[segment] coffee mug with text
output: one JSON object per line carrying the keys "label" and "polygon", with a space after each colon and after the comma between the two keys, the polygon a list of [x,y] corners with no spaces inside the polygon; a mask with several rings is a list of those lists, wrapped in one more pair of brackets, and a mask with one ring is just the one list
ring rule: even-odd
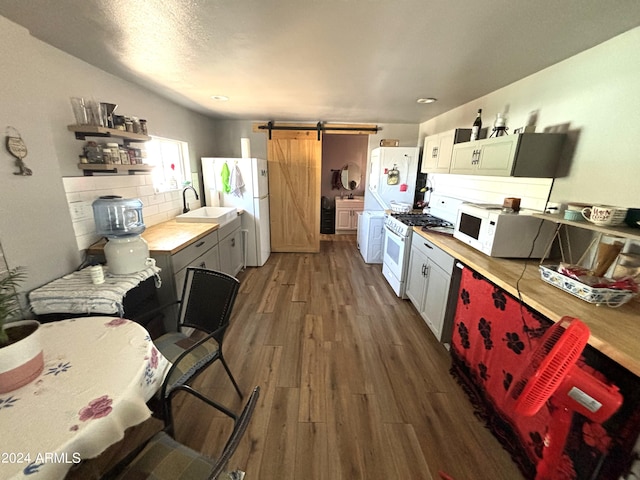
{"label": "coffee mug with text", "polygon": [[598,225],[617,225],[622,224],[626,215],[627,209],[610,206],[601,206],[593,205],[595,206],[587,207],[582,209],[582,216],[587,220]]}

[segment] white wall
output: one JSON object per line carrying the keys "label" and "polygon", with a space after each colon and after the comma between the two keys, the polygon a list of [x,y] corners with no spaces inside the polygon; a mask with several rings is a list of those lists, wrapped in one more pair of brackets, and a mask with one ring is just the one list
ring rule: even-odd
{"label": "white wall", "polygon": [[507,112],[509,132],[527,123],[531,112],[538,111],[537,131],[568,131],[569,141],[565,149],[559,176],[555,181],[551,193],[550,201],[559,203],[576,202],[608,204],[626,207],[640,208],[637,182],[640,177],[640,157],[638,153],[640,122],[640,64],[638,53],[640,42],[640,26],[593,48],[492,93],[446,113],[420,125],[419,140],[421,144],[425,136],[460,127],[470,127],[479,108],[483,109],[484,125],[491,128],[497,112]]}
{"label": "white wall", "polygon": [[[184,200],[180,190],[156,193],[154,188],[152,175],[94,175],[96,176],[70,177],[63,178],[63,183],[66,194],[77,244],[79,250],[84,250],[101,238],[96,232],[92,203],[101,196],[108,195],[118,195],[124,198],[139,198],[143,204],[142,216],[146,227],[167,221],[182,213]],[[186,197],[190,209],[199,208],[204,202],[201,195],[197,201],[192,192],[187,192]]]}
{"label": "white wall", "polygon": [[30,36],[26,29],[0,16],[0,127],[6,136],[8,126],[16,127],[27,146],[28,152],[25,162],[34,174],[30,177],[16,176],[13,160],[4,147],[0,148],[0,240],[9,267],[26,266],[28,277],[23,291],[30,290],[76,269],[82,260],[76,241],[62,178],[83,175],[76,165],[84,144],[66,129],[74,120],[69,100],[70,96],[82,96],[119,104],[117,113],[135,115],[148,120],[149,133],[188,142],[192,169],[197,169],[200,157],[213,151],[213,120],[178,106],[132,84],[104,72]]}

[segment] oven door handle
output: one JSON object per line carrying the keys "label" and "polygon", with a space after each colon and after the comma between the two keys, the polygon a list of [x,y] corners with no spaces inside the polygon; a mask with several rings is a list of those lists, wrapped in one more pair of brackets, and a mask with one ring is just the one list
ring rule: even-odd
{"label": "oven door handle", "polygon": [[404,242],[405,240],[405,238],[394,231],[390,229],[385,225],[385,229],[387,232],[392,234],[400,239],[400,241]]}

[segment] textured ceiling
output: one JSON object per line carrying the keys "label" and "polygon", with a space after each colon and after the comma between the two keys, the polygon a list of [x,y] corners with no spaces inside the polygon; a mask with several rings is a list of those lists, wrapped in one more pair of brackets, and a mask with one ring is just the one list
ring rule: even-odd
{"label": "textured ceiling", "polygon": [[[140,85],[185,106],[213,117],[237,119],[393,123],[419,123],[495,90],[640,25],[640,1],[636,0],[392,0],[55,0],[0,0],[0,14],[28,29],[33,36],[106,71]],[[437,97],[438,103],[423,106],[415,102],[419,97]],[[211,95],[228,95],[229,102],[213,101]]]}

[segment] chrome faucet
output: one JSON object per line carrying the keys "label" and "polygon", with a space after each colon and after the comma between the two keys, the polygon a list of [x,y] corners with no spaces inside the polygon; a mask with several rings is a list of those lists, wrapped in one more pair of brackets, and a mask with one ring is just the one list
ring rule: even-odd
{"label": "chrome faucet", "polygon": [[186,193],[189,189],[193,191],[195,196],[195,200],[199,200],[199,197],[196,191],[193,186],[188,186],[183,189],[183,213],[186,213],[190,211],[189,205],[188,204],[186,200]]}

